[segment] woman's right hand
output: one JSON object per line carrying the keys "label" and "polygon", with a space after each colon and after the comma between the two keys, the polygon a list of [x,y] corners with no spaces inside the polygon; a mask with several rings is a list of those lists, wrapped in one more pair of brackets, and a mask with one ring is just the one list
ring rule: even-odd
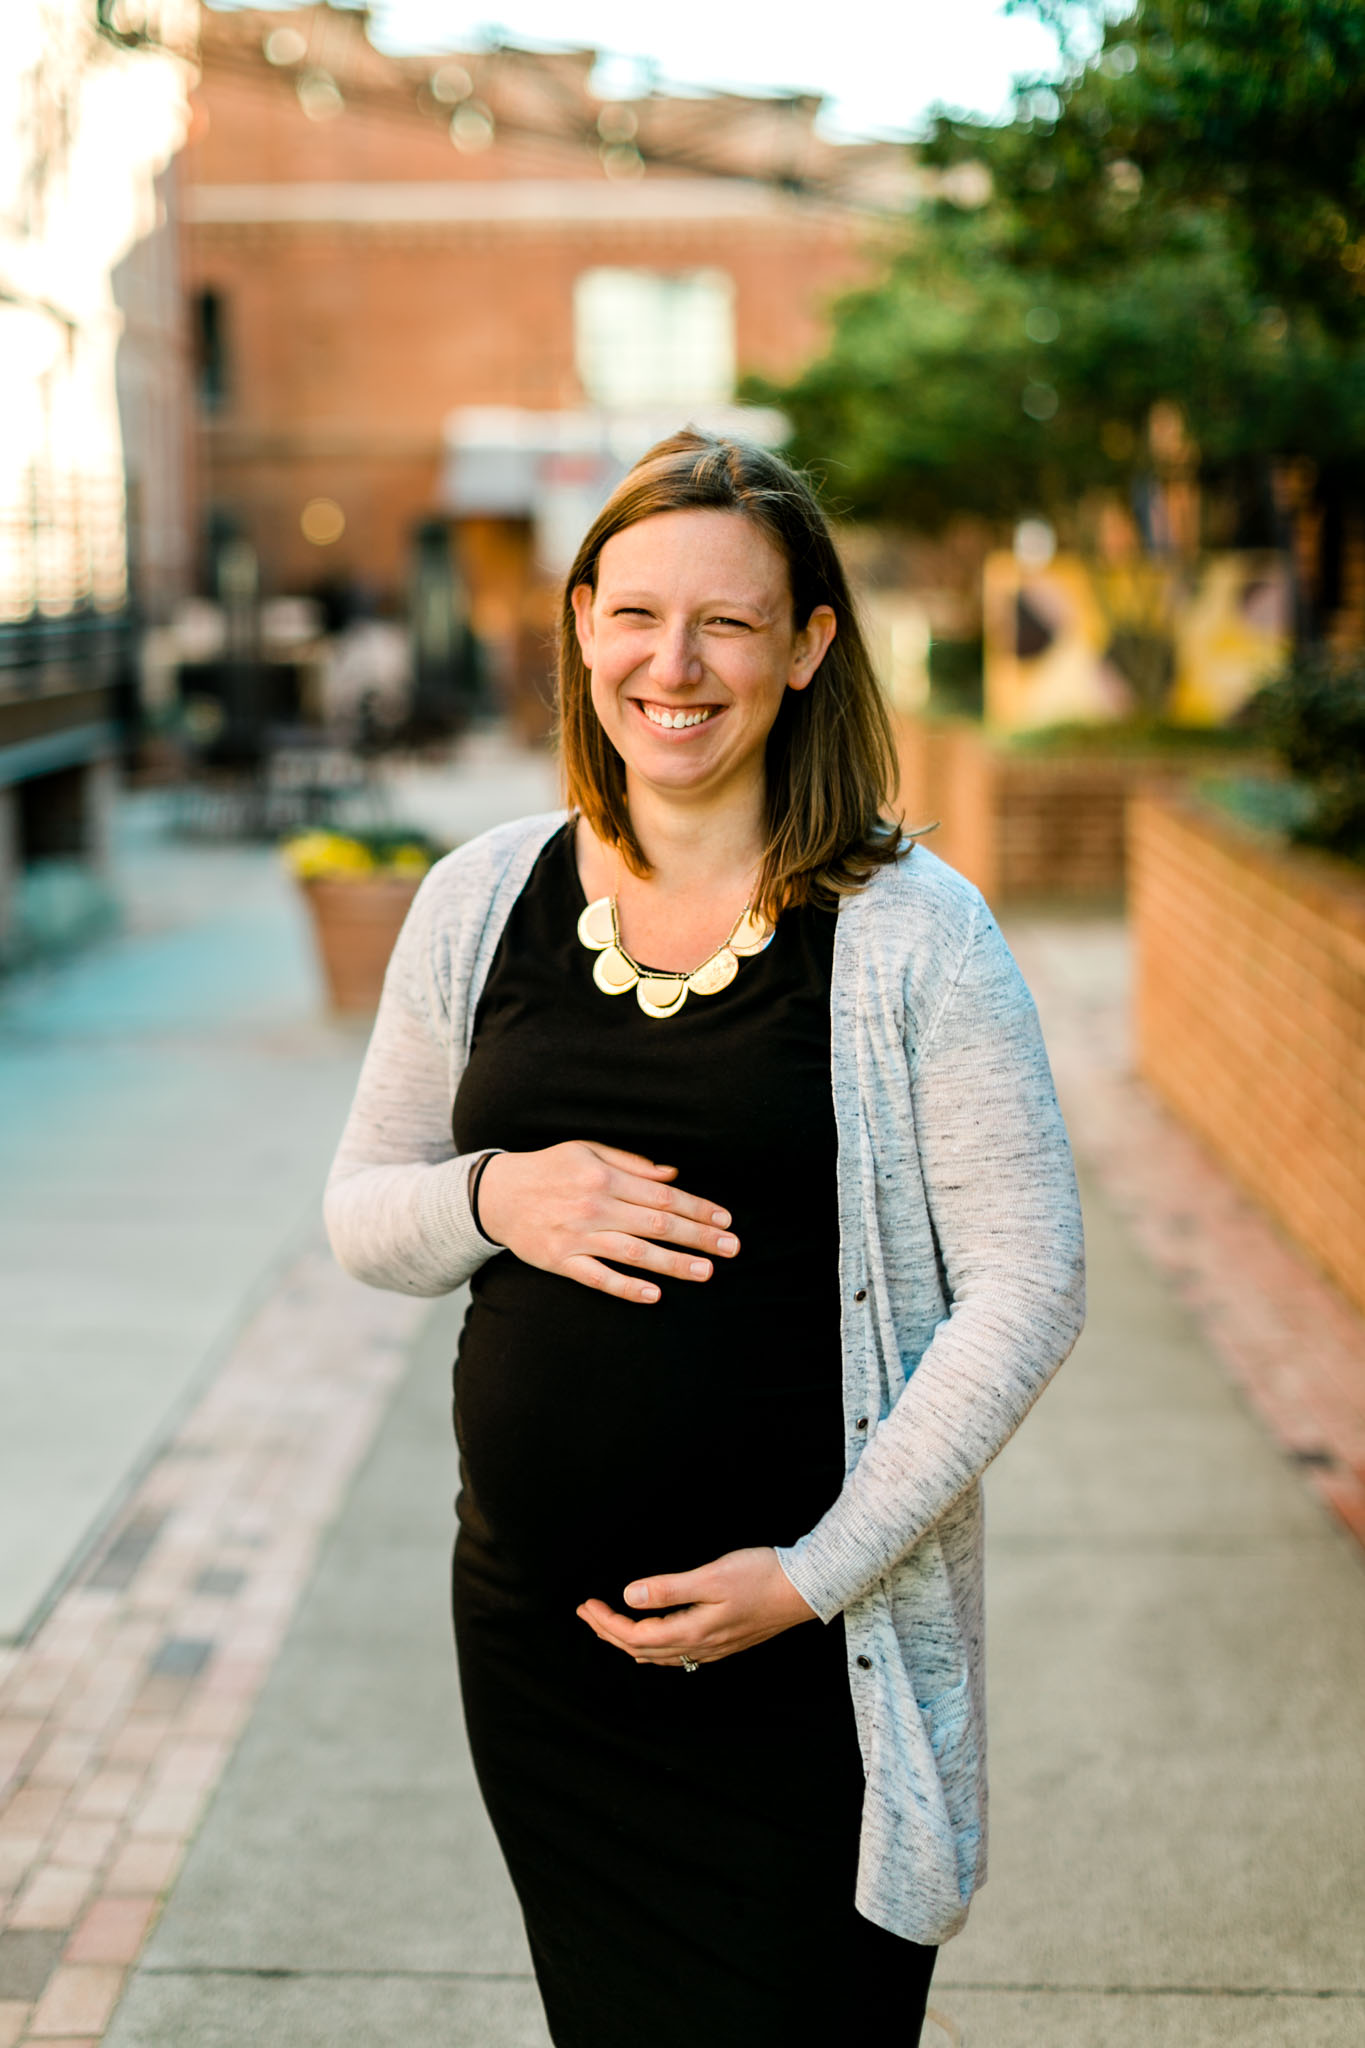
{"label": "woman's right hand", "polygon": [[478,1188],[479,1215],[486,1234],[526,1263],[635,1303],[658,1301],[658,1285],[614,1270],[605,1259],[683,1281],[703,1281],[712,1275],[712,1256],[733,1257],[740,1247],[726,1210],[669,1184],[677,1170],[617,1149],[587,1141],[571,1141],[533,1152],[493,1154],[485,1167]]}

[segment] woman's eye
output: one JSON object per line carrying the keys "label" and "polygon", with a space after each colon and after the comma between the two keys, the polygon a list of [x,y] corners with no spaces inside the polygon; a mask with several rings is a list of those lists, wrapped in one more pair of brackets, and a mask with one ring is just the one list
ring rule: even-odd
{"label": "woman's eye", "polygon": [[740,628],[747,630],[749,626],[749,622],[741,619],[719,616],[711,622],[723,626]]}

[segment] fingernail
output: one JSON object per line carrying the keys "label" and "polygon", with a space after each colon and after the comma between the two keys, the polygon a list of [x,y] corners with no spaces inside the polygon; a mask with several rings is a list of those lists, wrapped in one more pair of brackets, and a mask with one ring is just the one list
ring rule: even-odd
{"label": "fingernail", "polygon": [[731,1220],[730,1213],[723,1210],[715,1210],[712,1216],[712,1224],[722,1227],[730,1225]]}
{"label": "fingernail", "polygon": [[690,1271],[692,1275],[701,1278],[707,1277],[711,1270],[709,1263],[702,1260],[693,1260],[690,1265]]}
{"label": "fingernail", "polygon": [[647,1302],[654,1302],[660,1298],[660,1290],[655,1286],[650,1285],[642,1288],[640,1297]]}
{"label": "fingernail", "polygon": [[735,1235],[724,1235],[719,1238],[717,1248],[723,1254],[729,1255],[737,1251],[740,1243]]}
{"label": "fingernail", "polygon": [[627,1602],[632,1605],[643,1605],[648,1604],[649,1589],[647,1583],[636,1583],[627,1587],[624,1596]]}

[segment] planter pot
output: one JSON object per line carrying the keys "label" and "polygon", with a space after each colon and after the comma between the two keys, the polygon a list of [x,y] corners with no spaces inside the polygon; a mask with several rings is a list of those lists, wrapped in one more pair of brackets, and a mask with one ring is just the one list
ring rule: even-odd
{"label": "planter pot", "polygon": [[1360,1308],[1365,1309],[1365,875],[1346,861],[1281,845],[1182,794],[1145,792],[1129,806],[1129,851],[1136,966],[1136,1033],[1139,1070],[1245,1187]]}
{"label": "planter pot", "polygon": [[331,1007],[338,1012],[372,1014],[377,1006],[387,963],[405,916],[418,887],[417,877],[375,877],[340,880],[311,879],[300,883],[309,908]]}

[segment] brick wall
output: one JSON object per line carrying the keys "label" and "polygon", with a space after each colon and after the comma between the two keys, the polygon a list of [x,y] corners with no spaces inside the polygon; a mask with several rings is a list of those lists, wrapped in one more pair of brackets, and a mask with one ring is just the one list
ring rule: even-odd
{"label": "brick wall", "polygon": [[1136,1025],[1139,1068],[1177,1113],[1207,1142],[1245,1186],[1359,1306],[1365,1309],[1365,881],[1341,863],[1268,846],[1177,796],[1147,792],[1129,810],[1130,896],[1137,954]]}
{"label": "brick wall", "polygon": [[[813,133],[814,108],[646,94],[638,107],[649,173],[625,184],[608,178],[600,161],[587,53],[487,53],[461,58],[500,115],[496,143],[474,156],[453,149],[445,111],[423,96],[423,78],[439,60],[391,57],[369,45],[360,13],[315,7],[294,12],[206,11],[194,125],[177,167],[185,204],[185,290],[216,295],[224,335],[225,388],[199,431],[198,496],[235,516],[257,548],[266,591],[307,590],[324,571],[401,597],[408,575],[408,534],[414,520],[439,509],[444,419],[457,406],[506,406],[553,413],[585,404],[575,359],[573,296],[579,274],[602,266],[665,272],[723,270],[733,282],[737,368],[784,376],[822,345],[831,297],[867,275],[880,215],[821,195],[828,180],[905,163],[895,145],[833,145]],[[306,118],[291,70],[265,61],[262,39],[281,25],[307,36],[345,92],[345,111],[329,122]],[[334,497],[346,513],[346,531],[322,553],[300,534],[300,510],[314,496]],[[789,190],[792,169],[814,176],[819,189]],[[427,211],[444,193],[461,202],[448,216]]]}
{"label": "brick wall", "polygon": [[[901,772],[900,800],[908,825],[941,820],[927,844],[976,883],[991,902],[1043,898],[1093,902],[1118,898],[1125,884],[1124,810],[1130,793],[1153,778],[1168,780],[1174,771],[1169,757],[1135,751],[1119,754],[1033,755],[1014,751],[970,721],[905,716],[896,723]],[[1207,758],[1182,757],[1179,773],[1198,772],[1209,765]]]}
{"label": "brick wall", "polygon": [[221,413],[201,424],[202,495],[232,508],[256,543],[269,589],[305,589],[324,564],[299,532],[299,511],[311,496],[333,496],[347,512],[347,532],[327,553],[326,568],[399,591],[407,574],[407,530],[439,503],[443,420],[458,405],[507,405],[539,411],[583,405],[574,364],[573,288],[579,273],[600,266],[675,271],[722,269],[734,279],[740,367],[783,375],[820,343],[820,305],[854,276],[858,248],[845,223],[793,216],[710,223],[590,222],[422,225],[197,223],[189,242],[187,266],[191,291],[213,289],[223,305],[231,355],[231,394]]}

